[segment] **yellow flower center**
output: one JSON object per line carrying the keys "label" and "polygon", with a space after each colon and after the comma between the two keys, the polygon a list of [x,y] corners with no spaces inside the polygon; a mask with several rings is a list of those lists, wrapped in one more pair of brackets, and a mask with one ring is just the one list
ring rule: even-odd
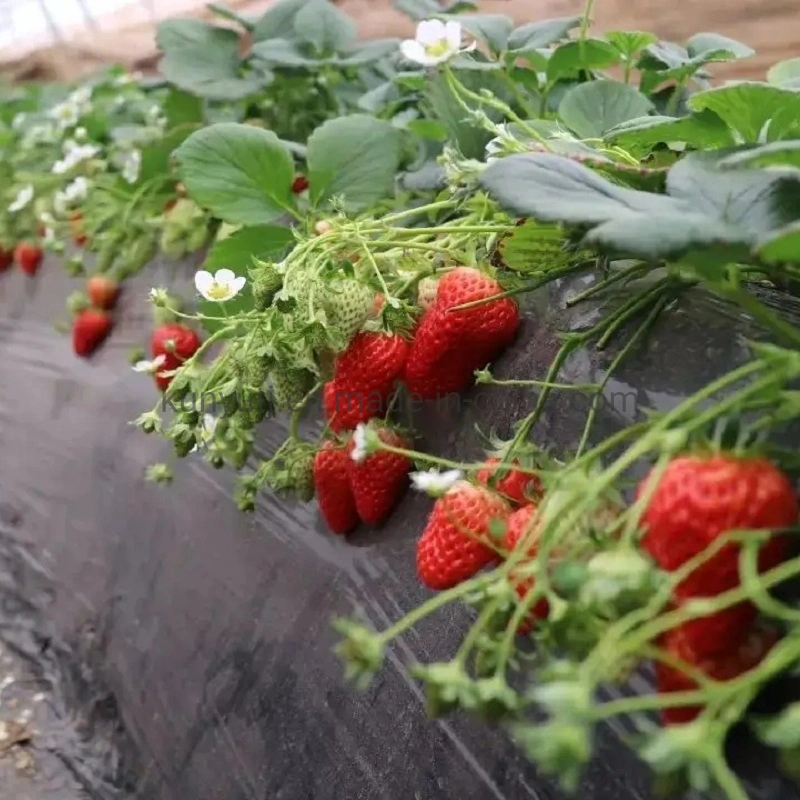
{"label": "yellow flower center", "polygon": [[425,46],[425,51],[428,56],[436,58],[446,55],[450,52],[450,44],[446,38],[442,38],[435,42],[429,44]]}
{"label": "yellow flower center", "polygon": [[215,300],[224,300],[228,298],[229,294],[229,289],[226,285],[215,282],[213,282],[208,290],[209,297]]}

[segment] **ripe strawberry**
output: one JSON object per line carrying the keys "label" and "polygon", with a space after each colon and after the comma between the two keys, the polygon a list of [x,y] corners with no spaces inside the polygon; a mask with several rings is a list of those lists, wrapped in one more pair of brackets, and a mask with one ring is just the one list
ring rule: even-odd
{"label": "ripe strawberry", "polygon": [[[380,451],[368,456],[362,463],[356,463],[350,457],[348,465],[348,474],[358,514],[361,520],[367,524],[378,525],[386,521],[403,496],[408,483],[408,474],[412,467],[411,461],[402,455]],[[400,435],[384,427],[377,432],[381,440],[390,445],[407,449],[408,443]],[[355,445],[351,442],[349,450]]]}
{"label": "ripe strawberry", "polygon": [[120,290],[119,284],[111,278],[104,275],[97,274],[90,277],[87,282],[87,294],[92,303],[95,307],[107,310],[113,309],[117,302]]}
{"label": "ripe strawberry", "polygon": [[309,185],[308,179],[305,175],[299,174],[295,176],[291,187],[293,194],[299,194],[303,192],[308,189]]}
{"label": "ripe strawberry", "polygon": [[408,356],[405,377],[410,392],[426,399],[432,399],[440,395],[463,390],[471,384],[474,371],[492,361],[512,342],[519,324],[519,312],[516,303],[508,297],[492,300],[468,309],[450,310],[464,304],[490,298],[501,293],[501,287],[492,279],[473,268],[460,267],[440,278],[434,304],[425,312]]}
{"label": "ripe strawberry", "polygon": [[506,520],[511,512],[510,506],[501,498],[483,487],[479,487],[464,481],[459,481],[443,496],[436,501],[425,528],[417,546],[416,561],[418,574],[423,584],[434,590],[445,590],[473,577],[478,571],[497,560],[497,552],[490,547],[491,539],[489,526],[492,519]]}
{"label": "ripe strawberry", "polygon": [[348,464],[351,460],[347,448],[332,441],[325,441],[315,457],[313,471],[315,492],[319,508],[330,530],[334,533],[344,535],[357,526],[359,521],[355,501],[348,477]]}
{"label": "ripe strawberry", "polygon": [[[687,455],[672,459],[651,497],[642,519],[645,534],[641,544],[665,572],[672,572],[707,549],[716,538],[727,531],[781,529],[795,524],[798,517],[797,497],[788,478],[770,462],[762,458],[744,458],[726,454],[707,456]],[[734,588],[739,584],[739,545],[729,544],[692,572],[675,590],[676,603],[696,597],[710,597]],[[695,649],[705,653],[729,647],[740,638],[739,626],[752,617],[752,610],[744,605],[728,609],[713,617],[694,620],[686,625]],[[785,536],[776,535],[760,548],[758,568],[762,571],[773,568],[788,555],[788,541]],[[646,482],[642,481],[638,490],[639,497],[645,490]]]}
{"label": "ripe strawberry", "polygon": [[[744,634],[743,641],[734,649],[711,656],[704,656],[693,648],[693,637],[687,636],[684,628],[680,626],[666,633],[661,644],[666,653],[694,668],[713,680],[721,682],[732,680],[753,669],[761,662],[779,638],[776,632],[751,629]],[[698,688],[697,682],[683,671],[659,661],[656,665],[657,686],[659,693],[668,693],[690,691]],[[680,706],[662,710],[663,723],[668,725],[692,722],[702,710],[701,706]]]}
{"label": "ripe strawberry", "polygon": [[[537,542],[538,534],[534,520],[537,509],[532,505],[527,505],[513,512],[508,518],[505,542],[505,547],[509,554],[517,548],[524,537],[528,549],[526,554],[529,559],[535,559],[537,552]],[[532,630],[538,620],[546,618],[549,612],[549,605],[546,599],[542,598],[536,602],[528,615],[519,626],[518,632],[524,634]],[[511,578],[518,596],[522,601],[534,587],[534,579],[529,576],[516,581],[512,572]]]}
{"label": "ripe strawberry", "polygon": [[91,308],[82,311],[76,316],[73,323],[72,336],[73,349],[78,356],[87,357],[93,353],[107,337],[112,330],[113,324],[110,315],[104,310]]}
{"label": "ripe strawberry", "polygon": [[[502,494],[515,504],[524,505],[539,497],[541,493],[541,482],[538,477],[518,470],[509,469],[502,478],[495,482],[494,489]],[[486,467],[477,473],[477,481],[484,485],[488,485],[492,477],[498,470],[495,465],[501,463],[501,459],[492,457],[486,460]],[[519,466],[519,461],[515,459],[512,463]]]}
{"label": "ripe strawberry", "polygon": [[71,216],[70,221],[70,225],[73,241],[76,246],[82,246],[87,242],[87,237],[84,231],[83,220],[83,214],[79,211],[75,211]]}
{"label": "ripe strawberry", "polygon": [[324,389],[324,405],[326,417],[333,431],[353,430],[359,422],[365,422],[374,417],[381,417],[385,415],[396,382],[402,373],[408,352],[408,345],[401,336],[380,332],[362,332],[355,336],[348,347],[336,360],[333,379]]}
{"label": "ripe strawberry", "polygon": [[0,273],[6,270],[14,263],[14,249],[8,250],[1,246],[0,247]]}
{"label": "ripe strawberry", "polygon": [[172,322],[162,325],[155,329],[151,337],[151,354],[153,359],[164,355],[164,362],[161,369],[155,376],[156,383],[161,390],[166,390],[170,384],[173,376],[163,374],[173,371],[197,352],[201,343],[197,334],[192,330],[181,324]]}
{"label": "ripe strawberry", "polygon": [[35,275],[39,268],[43,257],[43,252],[41,248],[29,242],[22,242],[16,246],[14,253],[14,257],[18,265],[22,271],[31,276]]}

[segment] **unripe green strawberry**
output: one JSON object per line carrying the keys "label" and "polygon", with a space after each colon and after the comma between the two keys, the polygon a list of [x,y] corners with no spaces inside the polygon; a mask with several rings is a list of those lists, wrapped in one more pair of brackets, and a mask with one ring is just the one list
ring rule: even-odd
{"label": "unripe green strawberry", "polygon": [[438,279],[429,276],[422,279],[418,285],[418,304],[422,310],[427,310],[435,303],[438,286]]}
{"label": "unripe green strawberry", "polygon": [[269,376],[269,370],[264,360],[260,359],[252,359],[248,361],[245,367],[245,379],[250,386],[260,389],[267,380]]}
{"label": "unripe green strawberry", "polygon": [[282,446],[277,454],[269,463],[265,476],[265,483],[275,491],[293,496],[304,503],[310,501],[314,495],[314,479],[313,472],[316,449],[307,443],[290,439]]}
{"label": "unripe green strawberry", "polygon": [[274,370],[270,375],[270,382],[272,389],[272,393],[276,408],[284,410],[290,410],[303,400],[314,384],[314,376],[310,371],[303,369],[289,369],[285,370]]}
{"label": "unripe green strawberry", "polygon": [[186,247],[188,252],[194,252],[202,248],[205,244],[208,238],[208,229],[206,219],[195,223],[186,236]]}
{"label": "unripe green strawberry", "polygon": [[373,308],[375,297],[374,290],[362,283],[354,279],[344,279],[327,284],[323,295],[327,314],[329,326],[339,333],[346,344],[357,333],[368,318]]}
{"label": "unripe green strawberry", "polygon": [[182,433],[173,439],[173,444],[176,456],[180,458],[186,457],[192,450],[196,443],[195,435],[187,431]]}
{"label": "unripe green strawberry", "polygon": [[68,309],[71,314],[75,315],[84,310],[90,307],[91,303],[88,297],[84,292],[78,291],[73,291],[68,297],[66,303]]}
{"label": "unripe green strawberry", "polygon": [[156,253],[157,248],[153,235],[149,232],[143,232],[143,234],[135,240],[128,250],[126,255],[122,263],[122,273],[120,277],[125,277],[138,272],[152,260]]}
{"label": "unripe green strawberry", "polygon": [[293,269],[287,273],[284,279],[284,293],[296,301],[298,310],[301,318],[307,318],[310,298],[313,290],[315,306],[319,307],[324,299],[324,292],[314,291],[319,287],[313,276],[308,271],[300,269]]}
{"label": "unripe green strawberry", "polygon": [[270,409],[269,399],[263,389],[256,392],[247,392],[240,400],[236,412],[236,418],[243,428],[248,429],[263,421]]}
{"label": "unripe green strawberry", "polygon": [[107,236],[102,243],[97,255],[95,263],[95,272],[103,272],[109,269],[119,253],[126,235],[124,232],[117,231],[112,234]]}
{"label": "unripe green strawberry", "polygon": [[269,306],[275,294],[281,287],[284,279],[272,263],[259,261],[250,271],[251,284],[256,310],[264,310]]}

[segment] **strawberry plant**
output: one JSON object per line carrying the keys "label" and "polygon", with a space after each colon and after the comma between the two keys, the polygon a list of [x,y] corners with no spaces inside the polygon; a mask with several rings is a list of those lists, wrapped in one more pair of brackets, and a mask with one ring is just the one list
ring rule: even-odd
{"label": "strawberry plant", "polygon": [[[764,297],[791,298],[800,276],[800,136],[796,61],[778,63],[762,81],[718,82],[712,66],[752,55],[745,44],[708,32],[674,44],[642,31],[592,32],[592,0],[580,16],[515,25],[502,14],[475,13],[471,3],[397,2],[418,24],[414,40],[358,43],[353,22],[328,0],[279,0],[257,21],[214,5],[224,24],[172,19],[159,26],[161,82],[133,81],[115,71],[66,94],[58,87],[36,87],[10,99],[2,111],[8,209],[0,217],[0,271],[16,257],[23,271],[36,273],[38,248],[73,252],[70,268],[92,264],[86,291],[70,297],[75,351],[88,356],[110,332],[121,281],[160,253],[174,259],[199,251],[195,304],[179,303],[169,287],[154,287],[150,359],[135,362],[162,394],[136,421],[144,432],[169,439],[177,455],[238,472],[238,506],[251,511],[263,491],[283,502],[315,502],[330,533],[344,539],[362,525],[380,527],[396,513],[408,486],[433,498],[411,558],[430,599],[378,631],[362,619],[336,620],[348,675],[362,685],[375,676],[396,639],[451,604],[465,604],[472,617],[451,660],[409,664],[434,716],[461,710],[501,725],[540,768],[574,790],[593,755],[597,728],[624,719],[632,747],[662,781],[744,800],[748,791],[725,755],[728,735],[741,721],[796,774],[797,702],[768,715],[750,712],[762,688],[800,663],[800,624],[789,591],[800,573],[796,544],[798,459],[789,438],[799,415],[800,329]],[[598,408],[621,366],[635,357],[680,358],[657,350],[658,325],[690,316],[697,296],[706,296],[758,325],[744,362],[667,410],[642,409],[609,437],[597,430]],[[495,431],[472,462],[429,451],[417,423],[426,404],[457,427],[463,421],[446,401],[474,387],[482,393],[515,386],[526,400],[505,440]],[[552,286],[571,286],[564,305],[587,309],[579,326],[560,332],[550,365],[508,378],[503,353],[540,332],[536,317]],[[588,399],[573,447],[555,453],[542,446],[540,432],[565,392]],[[268,455],[257,450],[258,426],[289,417],[289,438]],[[603,360],[593,383],[570,382],[570,366],[588,354]],[[631,675],[653,676],[650,691],[629,691]],[[173,471],[161,463],[147,477],[166,483]]]}

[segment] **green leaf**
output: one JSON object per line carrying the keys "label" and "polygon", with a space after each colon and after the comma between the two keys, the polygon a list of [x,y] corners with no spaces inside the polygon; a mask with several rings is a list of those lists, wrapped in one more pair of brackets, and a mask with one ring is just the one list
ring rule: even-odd
{"label": "green leaf", "polygon": [[401,134],[391,123],[363,114],[355,114],[329,120],[315,130],[309,138],[307,156],[311,202],[317,205],[336,196],[343,196],[343,207],[348,211],[360,211],[393,193],[395,176],[399,168],[401,152]]}
{"label": "green leaf", "polygon": [[800,263],[800,221],[788,225],[769,236],[765,237],[759,241],[754,249],[755,254],[763,261],[767,263],[782,263],[787,262]]}
{"label": "green leaf", "polygon": [[302,41],[311,45],[318,54],[325,54],[334,53],[351,46],[356,41],[357,33],[355,24],[349,16],[337,8],[328,0],[309,0],[299,12],[294,16],[294,30],[297,37]]}
{"label": "green leaf", "polygon": [[436,141],[446,141],[447,137],[447,128],[440,122],[435,120],[421,119],[417,119],[409,122],[406,127],[413,133],[421,138]]}
{"label": "green leaf", "polygon": [[800,58],[793,58],[776,63],[771,67],[767,73],[767,81],[771,84],[775,85],[788,89],[800,89]]}
{"label": "green leaf", "polygon": [[199,20],[185,19],[172,19],[161,22],[158,26],[156,38],[157,46],[165,53],[159,64],[159,69],[164,78],[179,88],[199,96],[215,100],[236,101],[258,92],[266,83],[263,77],[254,76],[245,78],[240,76],[241,60],[239,56],[240,37],[235,31],[214,26]]}
{"label": "green leaf", "polygon": [[725,60],[735,60],[749,57],[755,54],[754,50],[745,44],[718,34],[701,32],[694,35],[686,41],[686,49],[690,58],[714,56],[712,60],[722,60],[722,54],[726,54]]}
{"label": "green leaf", "polygon": [[716,149],[733,145],[734,142],[730,128],[713,112],[706,110],[681,118],[658,116],[653,116],[631,119],[616,126],[605,132],[604,137],[608,142],[614,142],[625,148],[636,146],[649,146],[662,143],[681,142],[691,147]]}
{"label": "green leaf", "polygon": [[[435,116],[447,129],[449,135],[465,158],[482,158],[486,144],[493,137],[490,133],[477,126],[468,119],[468,115],[454,96],[444,74],[438,71],[429,77],[426,93],[426,98],[431,109],[431,116]],[[470,90],[479,91],[481,87],[490,88],[490,76],[485,73],[465,73],[459,73],[459,80]],[[485,109],[486,113],[495,121],[499,121],[499,115],[491,109]]]}
{"label": "green leaf", "polygon": [[262,225],[240,229],[223,239],[219,240],[211,247],[205,260],[203,268],[210,271],[227,268],[239,275],[247,276],[247,270],[252,264],[252,258],[264,260],[278,257],[293,240],[292,230],[288,227]]}
{"label": "green leaf", "polygon": [[[675,210],[675,201],[667,197],[620,187],[600,177],[585,167],[567,158],[547,153],[511,155],[489,165],[482,174],[479,184],[509,213],[546,222],[561,222],[571,224],[598,224],[627,213],[650,214]],[[690,214],[691,208],[680,203],[680,209]]]}
{"label": "green leaf", "polygon": [[294,165],[291,155],[273,132],[251,126],[233,123],[219,123],[195,132],[176,151],[180,177],[192,198],[224,221],[232,224],[257,225],[270,221],[293,207],[294,203],[291,187],[294,175]]}
{"label": "green leaf", "polygon": [[787,142],[777,142],[740,151],[722,159],[719,164],[720,168],[739,168],[743,167],[754,168],[775,166],[800,168],[800,141],[791,141]]}
{"label": "green leaf", "polygon": [[516,28],[509,37],[508,48],[513,51],[518,52],[530,51],[545,47],[553,43],[567,38],[569,32],[580,25],[582,16],[573,16],[528,23]]}
{"label": "green leaf", "polygon": [[255,22],[253,30],[253,42],[259,42],[269,39],[293,38],[294,34],[294,25],[295,17],[309,0],[279,0],[272,4],[259,19]]}
{"label": "green leaf", "polygon": [[605,34],[605,38],[623,55],[630,59],[640,51],[649,46],[654,44],[658,41],[657,37],[650,33],[638,31],[612,31]]}
{"label": "green leaf", "polygon": [[475,38],[486,43],[493,53],[500,53],[507,49],[509,37],[514,25],[513,21],[510,17],[500,14],[472,14],[450,18],[459,22],[465,30],[472,34]]}
{"label": "green leaf", "polygon": [[741,260],[756,242],[800,218],[800,176],[761,170],[723,171],[717,168],[722,158],[718,153],[692,153],[676,164],[668,174],[665,195],[623,188],[602,178],[584,166],[551,154],[530,154],[511,156],[490,165],[482,174],[481,185],[507,212],[545,222],[559,222],[589,228],[585,241],[617,254],[652,259],[674,258],[699,252],[708,254],[709,266],[725,260]]}
{"label": "green leaf", "polygon": [[252,32],[255,27],[255,23],[251,20],[242,16],[232,9],[220,3],[210,3],[206,7],[218,16],[238,24],[246,30]]}
{"label": "green leaf", "polygon": [[598,39],[587,39],[580,41],[572,41],[557,47],[548,61],[547,70],[547,77],[549,82],[553,82],[562,77],[574,75],[582,70],[590,70],[603,69],[618,63],[620,58],[617,49],[609,43]]}
{"label": "green leaf", "polygon": [[637,90],[629,85],[609,80],[595,80],[577,86],[569,90],[559,105],[558,114],[562,122],[572,131],[582,138],[600,138],[608,130],[619,124],[645,115],[653,109],[653,103]]}
{"label": "green leaf", "polygon": [[741,82],[711,89],[693,94],[689,100],[690,107],[695,110],[711,109],[732,128],[737,131],[745,142],[757,142],[767,122],[780,114],[790,114],[797,118],[800,114],[800,93],[759,82]]}
{"label": "green leaf", "polygon": [[399,39],[382,39],[366,42],[348,50],[343,51],[334,63],[339,66],[359,66],[369,64],[396,53],[399,45]]}
{"label": "green leaf", "polygon": [[170,128],[187,123],[202,122],[204,117],[202,100],[196,95],[173,88],[171,88],[165,100],[163,109],[167,120],[167,124]]}
{"label": "green leaf", "polygon": [[410,17],[413,20],[418,22],[442,13],[443,9],[435,0],[393,0],[393,5],[396,9]]}
{"label": "green leaf", "polygon": [[171,130],[161,139],[142,149],[141,154],[141,164],[137,183],[145,181],[160,175],[168,174],[170,169],[170,162],[173,152],[199,127],[198,123],[189,123]]}
{"label": "green leaf", "polygon": [[293,67],[318,67],[322,62],[318,59],[310,56],[303,52],[299,45],[287,39],[277,38],[262,40],[254,44],[251,50],[251,56],[273,65]]}

